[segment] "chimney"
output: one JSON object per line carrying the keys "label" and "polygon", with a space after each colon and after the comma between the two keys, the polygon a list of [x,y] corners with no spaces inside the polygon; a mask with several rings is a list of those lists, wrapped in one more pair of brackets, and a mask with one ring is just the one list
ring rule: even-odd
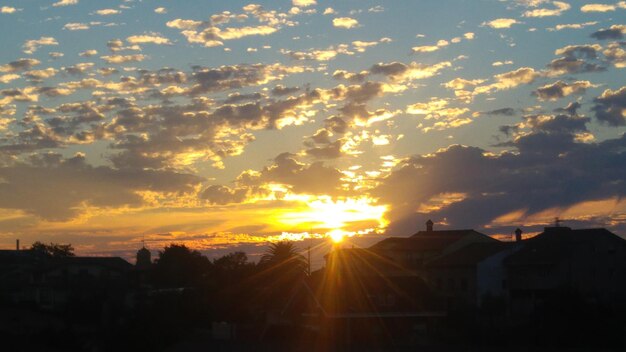
{"label": "chimney", "polygon": [[433,230],[433,224],[434,224],[432,220],[429,219],[426,223],[427,232],[432,232]]}
{"label": "chimney", "polygon": [[16,241],[16,250],[19,251],[20,249],[20,241],[18,238]]}
{"label": "chimney", "polygon": [[515,240],[516,242],[520,242],[522,239],[522,233],[523,231],[519,228],[518,227],[515,231]]}

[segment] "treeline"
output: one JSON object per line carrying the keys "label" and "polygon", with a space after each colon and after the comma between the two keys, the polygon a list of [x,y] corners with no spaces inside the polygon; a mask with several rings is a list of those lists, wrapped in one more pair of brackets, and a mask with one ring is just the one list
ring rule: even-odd
{"label": "treeline", "polygon": [[214,322],[227,322],[238,327],[233,333],[247,340],[257,340],[265,327],[268,312],[282,309],[307,273],[307,263],[290,241],[271,244],[258,263],[252,262],[244,252],[236,252],[211,260],[197,251],[180,244],[171,244],[159,252],[150,269],[146,270],[145,283],[148,289],[138,291],[137,304],[130,319],[118,329],[112,332],[115,338],[106,340],[113,342],[112,349],[116,348],[120,343],[127,347],[147,348],[158,349],[187,337],[199,329],[209,329]]}

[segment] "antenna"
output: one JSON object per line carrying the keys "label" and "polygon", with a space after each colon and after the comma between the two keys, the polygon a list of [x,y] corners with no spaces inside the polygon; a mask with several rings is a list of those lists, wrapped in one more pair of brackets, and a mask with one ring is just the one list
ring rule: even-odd
{"label": "antenna", "polygon": [[560,227],[561,219],[560,221],[559,217],[555,217],[555,225],[556,227]]}

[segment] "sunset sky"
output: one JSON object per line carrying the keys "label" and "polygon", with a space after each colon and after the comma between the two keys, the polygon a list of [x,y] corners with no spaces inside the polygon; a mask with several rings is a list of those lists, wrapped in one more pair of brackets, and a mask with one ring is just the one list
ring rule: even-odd
{"label": "sunset sky", "polygon": [[318,242],[348,238],[359,243],[415,233],[430,217],[438,228],[474,228],[505,239],[519,226],[530,235],[559,218],[570,227],[605,227],[626,236],[626,65],[626,3],[529,0],[507,1],[356,1],[289,0],[252,3],[237,1],[31,1],[1,0],[0,5],[0,241],[0,248],[13,248],[18,237],[25,246],[35,241],[72,243],[80,254],[132,254],[144,239],[154,250],[176,241],[207,252],[262,248],[268,241],[313,239]]}

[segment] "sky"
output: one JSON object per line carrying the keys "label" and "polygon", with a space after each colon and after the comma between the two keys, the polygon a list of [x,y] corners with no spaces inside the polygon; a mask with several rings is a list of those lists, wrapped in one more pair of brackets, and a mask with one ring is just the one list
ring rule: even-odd
{"label": "sky", "polygon": [[269,241],[294,240],[302,247],[342,241],[361,247],[389,236],[410,236],[432,218],[436,228],[473,228],[507,241],[518,226],[529,236],[552,224],[556,216],[570,227],[605,227],[626,236],[626,13],[626,2],[547,1],[543,0],[357,1],[287,0],[250,3],[246,1],[173,1],[1,0],[0,9],[0,115],[0,248],[13,248],[18,237],[25,246],[35,241],[71,243],[80,255],[131,255],[145,242],[153,250],[171,243],[184,243],[211,255],[241,249],[257,254]]}

